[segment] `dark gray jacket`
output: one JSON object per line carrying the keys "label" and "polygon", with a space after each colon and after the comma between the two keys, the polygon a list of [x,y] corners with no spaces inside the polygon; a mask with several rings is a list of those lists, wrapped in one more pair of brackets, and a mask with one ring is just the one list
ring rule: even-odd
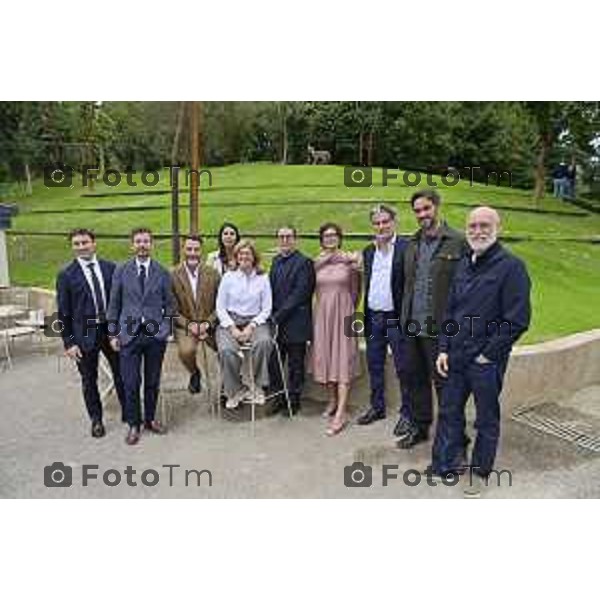
{"label": "dark gray jacket", "polygon": [[[431,288],[432,298],[433,317],[438,331],[444,318],[451,282],[461,258],[466,253],[467,247],[463,234],[451,228],[444,221],[440,226],[441,239],[432,258],[430,274],[432,282]],[[407,321],[411,316],[413,298],[415,286],[419,243],[422,233],[419,229],[409,240],[408,245],[404,253],[404,286],[401,322],[403,330]],[[425,329],[425,324],[421,324],[422,328]]]}

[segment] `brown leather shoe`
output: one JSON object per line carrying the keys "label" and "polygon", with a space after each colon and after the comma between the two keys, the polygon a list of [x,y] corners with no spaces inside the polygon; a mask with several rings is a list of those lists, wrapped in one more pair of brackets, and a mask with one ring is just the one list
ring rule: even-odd
{"label": "brown leather shoe", "polygon": [[144,423],[144,429],[158,435],[166,434],[166,428],[162,425],[160,421],[156,420],[152,420],[154,421],[149,421]]}
{"label": "brown leather shoe", "polygon": [[138,428],[136,427],[130,427],[127,435],[125,440],[128,445],[134,445],[138,443],[140,439],[140,433]]}

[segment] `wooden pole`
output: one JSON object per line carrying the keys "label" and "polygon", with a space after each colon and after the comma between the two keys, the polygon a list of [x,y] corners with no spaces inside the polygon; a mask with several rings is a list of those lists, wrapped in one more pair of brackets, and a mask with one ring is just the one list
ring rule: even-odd
{"label": "wooden pole", "polygon": [[180,237],[179,214],[179,166],[171,165],[171,182],[172,194],[171,213],[172,235],[172,259],[174,266],[180,263]]}
{"label": "wooden pole", "polygon": [[199,179],[199,102],[190,102],[190,109],[191,159],[190,194],[190,231],[191,235],[198,234],[199,228],[199,210],[198,212]]}

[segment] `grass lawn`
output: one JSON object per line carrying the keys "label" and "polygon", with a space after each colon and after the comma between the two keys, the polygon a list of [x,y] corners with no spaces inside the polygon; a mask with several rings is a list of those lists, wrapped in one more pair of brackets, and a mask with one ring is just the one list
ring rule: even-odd
{"label": "grass lawn", "polygon": [[[443,187],[439,178],[434,178],[444,199],[443,212],[450,225],[462,229],[469,205],[489,204],[499,208],[503,218],[504,234],[511,236],[531,236],[538,240],[509,243],[510,249],[526,261],[533,283],[533,323],[523,342],[540,341],[600,326],[600,245],[559,240],[566,238],[583,238],[600,235],[600,215],[593,215],[552,198],[544,199],[539,208],[563,214],[549,214],[503,210],[502,207],[534,209],[531,192],[504,187],[485,186],[462,181],[451,187]],[[378,201],[388,202],[398,208],[401,233],[410,233],[416,228],[408,200],[415,188],[404,185],[401,178],[390,181],[388,187],[381,187],[381,170],[373,169],[373,187],[346,188],[342,166],[283,166],[267,164],[253,164],[211,169],[213,180],[209,189],[205,175],[202,180],[200,219],[202,234],[214,234],[225,219],[235,222],[244,234],[272,234],[280,224],[294,224],[301,233],[315,233],[321,223],[330,220],[338,222],[346,232],[369,233],[368,206]],[[123,191],[123,195],[108,197],[81,197],[82,193],[91,191],[76,184],[73,188],[46,188],[41,180],[35,183],[33,197],[17,199],[21,212],[13,221],[13,231],[65,232],[76,226],[92,227],[98,234],[126,234],[134,226],[145,225],[162,234],[170,231],[170,195],[125,195],[130,191],[144,191],[140,179],[137,186],[110,188],[101,183],[96,185],[95,193]],[[56,272],[70,257],[69,245],[64,237],[30,236],[11,232],[8,236],[12,280],[15,284],[53,287]],[[98,248],[103,256],[116,260],[126,259],[129,251],[127,240],[100,239]],[[155,256],[167,265],[171,261],[169,240],[159,240]],[[93,207],[147,207],[145,211],[86,212],[79,210]],[[257,237],[258,247],[268,258],[274,249],[274,238]],[[318,240],[302,239],[299,246],[306,254],[315,255],[318,251]],[[358,249],[365,245],[365,240],[348,240],[345,245],[349,249]],[[181,209],[181,227],[184,232],[188,224],[188,209]],[[153,190],[169,188],[166,174]],[[74,210],[64,214],[35,214],[53,210]],[[205,251],[215,248],[215,240],[208,238]],[[187,204],[188,194],[183,193],[179,201]],[[421,187],[427,187],[424,175]],[[149,210],[156,206],[165,208],[160,210]]]}

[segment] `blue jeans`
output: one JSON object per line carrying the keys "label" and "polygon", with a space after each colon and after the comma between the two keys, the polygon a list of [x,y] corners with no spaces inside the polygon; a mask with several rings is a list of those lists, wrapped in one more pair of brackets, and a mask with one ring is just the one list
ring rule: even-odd
{"label": "blue jeans", "polygon": [[466,403],[471,393],[473,394],[476,412],[475,426],[477,433],[470,464],[475,472],[483,476],[488,476],[493,468],[497,450],[500,432],[500,408],[499,399],[507,361],[478,364],[472,360],[458,368],[452,369],[453,356],[449,355],[450,368],[446,384],[442,387],[437,426],[432,455],[432,467],[435,472],[445,473],[464,466],[465,454],[466,427],[465,410]]}
{"label": "blue jeans", "polygon": [[408,381],[407,354],[406,341],[403,334],[398,325],[398,320],[394,320],[394,313],[370,312],[370,320],[366,328],[366,355],[370,380],[371,394],[370,402],[373,409],[378,412],[386,414],[384,371],[388,345],[391,347],[396,373],[400,381],[401,404],[400,415],[406,419],[412,421],[410,407]]}
{"label": "blue jeans", "polygon": [[564,198],[568,195],[569,189],[569,180],[566,178],[555,178],[553,181],[553,193],[554,197],[559,198]]}

